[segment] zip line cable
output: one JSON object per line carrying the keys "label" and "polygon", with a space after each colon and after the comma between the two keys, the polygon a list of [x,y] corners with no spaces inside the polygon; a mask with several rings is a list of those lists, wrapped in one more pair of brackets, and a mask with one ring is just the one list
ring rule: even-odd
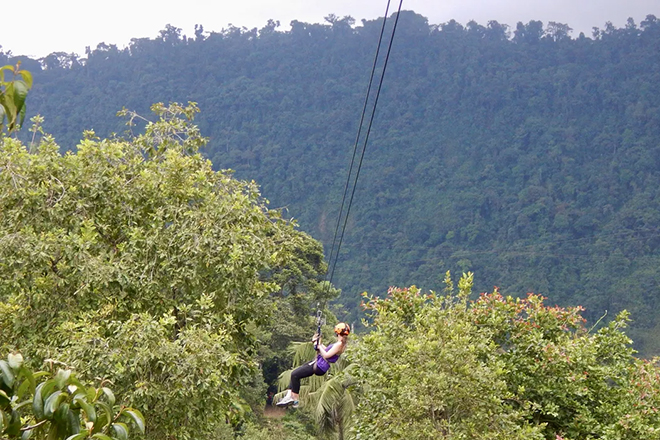
{"label": "zip line cable", "polygon": [[[328,279],[326,294],[329,290],[332,282],[338,259],[339,253],[345,232],[348,218],[354,197],[371,129],[391,50],[402,6],[403,0],[400,1],[390,39],[372,109],[359,162],[344,219],[344,222],[338,242],[337,238],[345,205],[352,174],[363,128],[370,96],[372,92],[372,88],[379,57],[391,1],[392,0],[388,0],[378,41],[366,94],[355,141],[354,148],[347,177],[335,230],[331,247],[330,256],[328,260],[332,268]],[[317,317],[320,310],[320,304],[317,304]],[[337,249],[335,254],[335,244]]]}
{"label": "zip line cable", "polygon": [[385,28],[390,5],[390,0],[388,0],[376,50],[370,76],[358,129],[357,135],[355,141],[353,153],[349,169],[346,180],[344,191],[340,208],[328,261],[331,262],[333,259],[335,246],[337,242],[337,238],[346,199],[357,152],[359,142],[366,113],[366,111],[371,91],[376,69]]}
{"label": "zip line cable", "polygon": [[360,172],[369,138],[379,98],[391,51],[403,1],[404,0],[400,0],[399,6],[393,27],[392,32],[383,66],[383,70],[380,79],[378,88],[376,92],[373,108],[367,129],[361,155],[357,170],[353,187],[347,208],[343,226],[339,241],[337,247],[337,253],[336,253],[329,280],[331,285],[334,274],[347,224],[348,218],[356,190]]}

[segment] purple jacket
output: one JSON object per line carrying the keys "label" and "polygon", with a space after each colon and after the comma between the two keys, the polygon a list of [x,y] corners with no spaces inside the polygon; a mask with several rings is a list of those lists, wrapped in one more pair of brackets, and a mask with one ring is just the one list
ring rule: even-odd
{"label": "purple jacket", "polygon": [[[325,374],[330,368],[330,363],[335,363],[339,359],[340,355],[338,354],[334,355],[327,359],[323,358],[319,352],[316,358],[316,364],[317,370]],[[326,351],[330,350],[334,344],[331,344],[326,347]]]}

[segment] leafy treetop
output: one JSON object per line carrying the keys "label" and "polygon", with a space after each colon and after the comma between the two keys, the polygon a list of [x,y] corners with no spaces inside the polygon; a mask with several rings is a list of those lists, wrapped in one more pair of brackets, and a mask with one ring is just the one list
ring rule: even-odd
{"label": "leafy treetop", "polygon": [[107,381],[102,381],[98,388],[84,385],[71,370],[52,360],[47,362],[49,368],[45,371],[34,372],[24,363],[22,355],[17,352],[8,354],[7,360],[0,360],[0,434],[3,438],[14,439],[83,440],[87,439],[108,440],[127,440],[134,429],[145,435],[145,422],[140,410],[116,404],[115,394],[108,386]]}

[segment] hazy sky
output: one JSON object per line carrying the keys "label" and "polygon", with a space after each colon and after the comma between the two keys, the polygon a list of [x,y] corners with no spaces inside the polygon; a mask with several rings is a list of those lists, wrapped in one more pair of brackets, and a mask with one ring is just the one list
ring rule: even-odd
{"label": "hazy sky", "polygon": [[[260,28],[271,18],[280,21],[284,29],[288,29],[290,21],[321,22],[329,12],[340,16],[351,15],[358,21],[364,18],[373,19],[384,14],[387,0],[182,0],[113,0],[32,0],[21,5],[29,10],[20,14],[20,18],[0,20],[0,45],[4,51],[10,50],[13,54],[42,57],[54,51],[75,52],[83,56],[86,45],[94,48],[101,42],[125,47],[133,37],[155,37],[167,23],[182,28],[185,35],[193,35],[194,24],[203,24],[205,31],[219,31],[231,24],[241,27]],[[590,36],[592,26],[603,27],[608,20],[620,28],[630,16],[638,23],[650,13],[660,17],[660,0],[404,0],[403,9],[412,10],[427,17],[433,25],[454,19],[464,24],[473,19],[484,25],[491,19],[513,26],[519,21],[540,20],[566,23],[574,29],[573,37],[583,31]],[[14,3],[1,11],[14,10],[20,3]],[[395,10],[399,0],[392,0],[391,7]]]}

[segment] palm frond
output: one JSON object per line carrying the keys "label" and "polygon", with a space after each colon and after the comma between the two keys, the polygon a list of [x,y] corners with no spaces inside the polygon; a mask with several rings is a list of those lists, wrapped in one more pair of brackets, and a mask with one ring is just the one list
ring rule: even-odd
{"label": "palm frond", "polygon": [[342,403],[342,410],[344,417],[344,421],[350,421],[352,415],[355,410],[356,405],[356,401],[354,393],[348,388],[345,388]]}
{"label": "palm frond", "polygon": [[344,416],[347,409],[352,412],[353,402],[348,403],[349,407],[345,408],[347,404],[345,394],[345,390],[341,378],[336,376],[327,380],[323,383],[322,387],[309,395],[310,408],[321,432],[334,432],[336,428],[338,420],[346,420]]}
{"label": "palm frond", "polygon": [[355,366],[355,364],[351,364],[345,357],[340,357],[335,364],[334,364],[332,368],[335,373],[339,372],[343,372],[343,371],[348,368],[352,366],[351,365]]}
{"label": "palm frond", "polygon": [[315,393],[318,397],[316,408],[316,412],[317,418],[332,412],[336,407],[340,405],[343,399],[344,389],[343,385],[337,378],[333,378],[326,381],[322,387]]}
{"label": "palm frond", "polygon": [[293,355],[294,361],[293,359],[294,368],[312,360],[316,357],[316,352],[311,342],[294,342],[290,344],[288,349],[289,353]]}

